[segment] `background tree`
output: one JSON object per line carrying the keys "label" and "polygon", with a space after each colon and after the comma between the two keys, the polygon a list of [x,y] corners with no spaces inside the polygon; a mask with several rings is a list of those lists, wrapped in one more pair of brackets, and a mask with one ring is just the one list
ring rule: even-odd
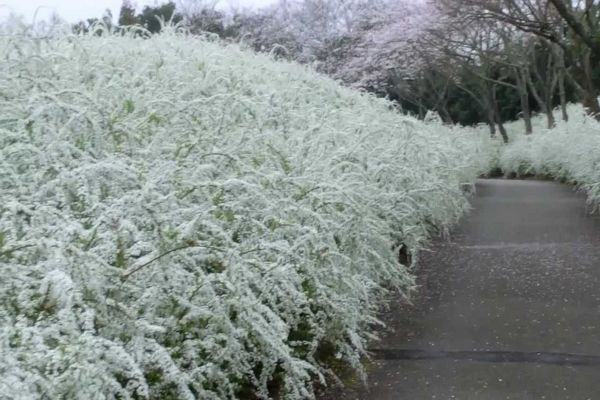
{"label": "background tree", "polygon": [[154,6],[145,6],[140,14],[135,15],[135,7],[130,0],[124,0],[121,7],[118,21],[120,26],[140,25],[146,28],[151,33],[157,33],[161,31],[162,26],[160,21],[176,23],[182,21],[182,16],[178,13],[176,13],[176,4],[172,1]]}
{"label": "background tree", "polygon": [[[194,33],[198,33],[207,32],[216,34],[222,37],[229,37],[236,36],[238,32],[235,28],[235,24],[232,23],[233,17],[228,15],[223,11],[217,10],[218,0],[179,0],[177,4],[177,11],[182,17],[189,29]],[[238,14],[237,10],[232,12]]]}
{"label": "background tree", "polygon": [[135,13],[135,7],[130,0],[123,0],[123,2],[120,11],[118,22],[119,26],[128,26],[135,25],[140,23]]}
{"label": "background tree", "polygon": [[553,43],[561,47],[565,59],[571,60],[571,77],[580,95],[583,104],[590,113],[600,120],[600,106],[598,102],[598,88],[600,84],[597,74],[594,68],[600,61],[600,23],[598,18],[600,11],[600,2],[596,0],[444,0],[444,4],[456,13],[469,14],[472,19],[494,19],[503,23],[511,25],[524,32],[532,33],[545,41]]}
{"label": "background tree", "polygon": [[151,33],[160,31],[159,19],[182,21],[193,34],[211,32],[229,40],[239,41],[255,50],[307,64],[349,85],[394,99],[403,111],[424,119],[429,110],[436,112],[444,122],[466,124],[487,123],[491,134],[499,133],[507,141],[504,121],[523,118],[525,133],[532,133],[531,115],[538,111],[546,114],[548,127],[555,125],[553,109],[560,104],[563,119],[567,119],[567,101],[581,100],[590,112],[594,113],[596,88],[600,82],[594,67],[595,60],[593,40],[596,27],[597,0],[562,2],[565,7],[560,8],[560,0],[282,0],[262,9],[219,9],[215,0],[180,0],[145,8],[137,15],[131,1],[123,2],[119,23],[144,25]]}

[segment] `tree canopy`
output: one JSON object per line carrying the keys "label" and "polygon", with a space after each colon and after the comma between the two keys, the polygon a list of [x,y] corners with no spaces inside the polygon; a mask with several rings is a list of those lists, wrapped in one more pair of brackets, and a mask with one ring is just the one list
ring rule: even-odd
{"label": "tree canopy", "polygon": [[160,20],[183,21],[192,33],[210,32],[228,40],[239,41],[257,50],[308,64],[350,86],[370,91],[397,101],[401,109],[422,118],[430,111],[436,112],[444,122],[466,124],[487,123],[492,134],[498,132],[505,138],[504,121],[523,118],[525,133],[532,133],[531,116],[538,112],[547,115],[547,126],[553,126],[555,119],[551,111],[557,106],[561,106],[563,119],[569,118],[566,105],[570,101],[581,101],[591,114],[600,115],[597,99],[600,75],[597,65],[600,60],[599,21],[600,1],[532,0],[373,0],[282,0],[266,8],[221,10],[215,7],[215,2],[204,0],[181,0],[151,7],[147,6],[137,15],[131,1],[124,0],[118,25],[142,25],[152,33],[160,31]]}

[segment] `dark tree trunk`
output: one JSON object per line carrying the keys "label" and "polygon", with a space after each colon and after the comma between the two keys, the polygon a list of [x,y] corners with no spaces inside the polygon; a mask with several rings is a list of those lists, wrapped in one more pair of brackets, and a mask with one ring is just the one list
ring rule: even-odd
{"label": "dark tree trunk", "polygon": [[488,125],[490,132],[490,136],[495,138],[496,132],[495,116],[494,113],[493,108],[490,107],[487,111],[487,115]]}
{"label": "dark tree trunk", "polygon": [[522,112],[522,117],[524,122],[525,128],[525,134],[527,135],[532,134],[533,131],[531,119],[531,113],[529,103],[529,99],[527,95],[520,95],[520,99]]}
{"label": "dark tree trunk", "polygon": [[567,101],[565,85],[565,80],[564,71],[559,73],[559,93],[561,109],[562,120],[564,121],[568,121],[569,119],[567,108]]}
{"label": "dark tree trunk", "polygon": [[452,124],[454,123],[452,118],[450,114],[445,105],[443,105],[438,109],[438,113],[440,117],[445,124]]}
{"label": "dark tree trunk", "polygon": [[496,87],[494,84],[491,89],[492,93],[492,97],[493,111],[495,117],[495,121],[498,126],[498,129],[503,139],[504,143],[508,143],[509,139],[501,118],[500,110],[496,94]]}
{"label": "dark tree trunk", "polygon": [[549,129],[555,127],[555,120],[553,112],[553,99],[557,81],[557,77],[555,65],[556,64],[554,55],[549,48],[548,53],[542,61],[546,67],[542,73],[540,70],[541,65],[534,53],[531,72],[535,75],[535,82],[528,72],[526,76],[527,83],[533,96],[538,104],[540,109],[547,116],[547,126]]}
{"label": "dark tree trunk", "polygon": [[531,111],[529,101],[529,93],[527,87],[526,78],[522,75],[528,71],[522,68],[518,68],[515,72],[516,81],[517,85],[517,90],[519,94],[522,116],[525,126],[525,134],[530,134],[533,132],[531,118]]}
{"label": "dark tree trunk", "polygon": [[548,103],[548,98],[549,96],[546,92],[543,97],[539,92],[530,76],[527,76],[527,82],[532,94],[536,101],[539,107],[541,112],[545,114],[547,118],[547,127],[550,128],[554,127],[555,123],[554,115],[553,114],[552,105]]}
{"label": "dark tree trunk", "polygon": [[423,121],[426,115],[426,108],[420,103],[418,108],[419,110],[419,114],[418,119]]}
{"label": "dark tree trunk", "polygon": [[564,56],[562,49],[555,45],[555,52],[554,52],[557,62],[556,64],[557,66],[558,86],[560,103],[562,119],[564,121],[568,121],[567,102],[566,90],[565,81],[566,70]]}
{"label": "dark tree trunk", "polygon": [[600,120],[600,106],[598,102],[598,93],[595,86],[593,79],[593,70],[591,60],[591,53],[587,52],[583,59],[583,65],[584,81],[583,90],[584,90],[582,102],[584,107],[588,113],[588,114],[593,115],[595,119]]}

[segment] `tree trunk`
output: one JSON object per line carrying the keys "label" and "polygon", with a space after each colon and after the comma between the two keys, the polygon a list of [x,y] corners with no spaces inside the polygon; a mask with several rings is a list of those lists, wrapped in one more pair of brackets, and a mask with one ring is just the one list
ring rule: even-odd
{"label": "tree trunk", "polygon": [[556,125],[556,121],[553,113],[553,109],[549,107],[548,107],[546,111],[547,119],[547,125],[548,129],[551,129],[555,127]]}
{"label": "tree trunk", "polygon": [[487,111],[487,115],[488,125],[490,131],[490,135],[491,137],[495,137],[496,133],[495,116],[494,110],[493,109],[490,104],[490,106]]}
{"label": "tree trunk", "polygon": [[424,106],[423,106],[421,102],[420,101],[418,108],[419,112],[418,119],[423,121],[426,115],[426,110]]}
{"label": "tree trunk", "polygon": [[522,111],[522,117],[524,122],[525,128],[525,134],[527,135],[532,134],[533,131],[531,119],[531,113],[529,103],[529,99],[527,95],[521,95],[520,98],[521,105]]}
{"label": "tree trunk", "polygon": [[564,122],[568,121],[569,119],[567,108],[567,101],[565,85],[565,78],[564,71],[560,71],[562,72],[559,72],[559,93],[561,109],[562,119]]}
{"label": "tree trunk", "polygon": [[557,66],[558,86],[560,103],[561,108],[562,120],[566,122],[569,119],[567,109],[567,101],[565,81],[566,69],[564,59],[564,54],[561,48],[555,45],[554,46],[555,52],[554,52],[557,62],[556,64]]}
{"label": "tree trunk", "polygon": [[496,94],[496,87],[494,84],[492,87],[492,98],[493,110],[495,117],[495,121],[497,125],[503,140],[505,144],[509,142],[509,139],[501,118],[500,110]]}
{"label": "tree trunk", "polygon": [[496,122],[502,138],[504,143],[506,144],[510,141],[509,140],[506,129],[505,128],[501,119],[499,112],[497,113],[496,114]]}
{"label": "tree trunk", "polygon": [[[548,104],[540,94],[531,77],[531,76],[527,75],[526,80],[527,78],[527,83],[530,89],[533,96],[538,104],[540,111],[546,114],[547,120],[547,127],[552,128],[555,124],[555,120],[553,114],[552,106]],[[543,96],[547,98],[549,96]]]}
{"label": "tree trunk", "polygon": [[525,126],[525,134],[527,135],[533,133],[531,118],[531,111],[529,101],[529,95],[525,78],[521,75],[527,71],[519,67],[515,72],[516,81],[517,85],[517,90],[519,94],[522,116]]}
{"label": "tree trunk", "polygon": [[546,81],[544,86],[545,102],[547,106],[547,125],[549,129],[554,128],[556,124],[556,121],[554,115],[554,97],[556,90],[558,79],[558,77],[555,58],[552,53],[550,48],[550,52],[548,58],[548,64],[546,72]]}
{"label": "tree trunk", "polygon": [[593,115],[595,119],[600,120],[600,105],[598,102],[598,94],[593,81],[593,69],[591,63],[591,53],[588,51],[586,55],[583,57],[584,75],[585,82],[584,83],[583,90],[584,90],[582,102],[584,107],[588,113],[588,114]]}
{"label": "tree trunk", "polygon": [[452,118],[445,104],[442,104],[437,110],[440,117],[445,124],[447,124],[451,125],[454,123]]}

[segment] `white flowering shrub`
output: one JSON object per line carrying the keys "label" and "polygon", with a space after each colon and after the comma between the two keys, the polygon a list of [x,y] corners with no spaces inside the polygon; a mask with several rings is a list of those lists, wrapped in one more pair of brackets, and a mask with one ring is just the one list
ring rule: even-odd
{"label": "white flowering shrub", "polygon": [[534,175],[547,177],[577,185],[587,192],[590,203],[598,203],[600,199],[600,170],[598,166],[600,162],[600,123],[593,118],[587,115],[581,105],[571,104],[568,109],[570,117],[568,122],[558,120],[559,116],[557,112],[557,125],[552,129],[543,128],[544,120],[541,116],[533,120],[535,124],[534,134],[526,136],[518,133],[518,125],[512,125],[514,131],[511,142],[501,152],[499,165],[506,175],[513,174],[519,176]]}
{"label": "white flowering shrub", "polygon": [[391,103],[344,88],[300,65],[277,62],[263,55],[167,29],[163,34],[144,39],[131,33],[78,36],[64,34],[48,40],[13,34],[0,36],[0,356],[0,397],[10,399],[202,399],[267,398],[276,384],[283,399],[312,398],[312,381],[323,378],[331,356],[359,368],[377,311],[389,289],[406,290],[414,284],[408,266],[399,263],[400,246],[415,254],[433,229],[448,228],[468,206],[464,188],[489,167],[488,140],[476,131],[423,123],[395,112]]}

